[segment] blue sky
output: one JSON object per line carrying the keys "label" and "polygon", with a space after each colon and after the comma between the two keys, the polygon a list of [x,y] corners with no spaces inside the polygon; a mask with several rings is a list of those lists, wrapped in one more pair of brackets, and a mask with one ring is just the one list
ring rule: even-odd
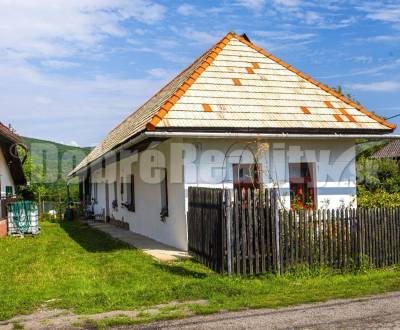
{"label": "blue sky", "polygon": [[[341,85],[368,109],[386,117],[400,113],[400,1],[258,0],[204,1],[130,0],[0,0],[0,120],[6,124],[11,123],[18,134],[84,146],[97,144],[109,131],[153,94],[166,82],[228,32],[246,33],[254,43],[318,80],[330,86]],[[391,121],[400,125],[400,118]]]}

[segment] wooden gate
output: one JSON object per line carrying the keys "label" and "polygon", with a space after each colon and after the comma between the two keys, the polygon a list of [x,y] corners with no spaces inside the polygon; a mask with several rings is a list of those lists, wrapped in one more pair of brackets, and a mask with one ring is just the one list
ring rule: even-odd
{"label": "wooden gate", "polygon": [[200,262],[217,272],[224,273],[224,242],[223,237],[225,237],[224,231],[223,202],[223,189],[214,189],[190,187],[188,192],[189,202],[189,207],[187,216],[188,228],[188,245],[189,253],[195,257]]}

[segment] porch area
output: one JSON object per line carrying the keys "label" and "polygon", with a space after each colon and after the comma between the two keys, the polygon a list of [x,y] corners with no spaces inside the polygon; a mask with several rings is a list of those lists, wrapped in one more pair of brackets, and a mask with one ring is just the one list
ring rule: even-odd
{"label": "porch area", "polygon": [[188,253],[184,251],[181,251],[173,247],[169,246],[157,241],[150,238],[131,231],[120,228],[108,223],[98,222],[87,222],[90,226],[107,234],[114,238],[126,243],[130,246],[142,250],[146,254],[161,262],[172,262],[177,260],[190,258]]}

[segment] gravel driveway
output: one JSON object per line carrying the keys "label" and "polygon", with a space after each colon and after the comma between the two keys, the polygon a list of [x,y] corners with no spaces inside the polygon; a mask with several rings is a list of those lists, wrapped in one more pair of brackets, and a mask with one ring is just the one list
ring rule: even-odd
{"label": "gravel driveway", "polygon": [[370,329],[400,329],[400,292],[353,300],[337,300],[276,310],[267,309],[253,310],[249,310],[238,312],[223,313],[205,316],[198,316],[187,319],[154,323],[146,326],[129,327],[129,329],[247,329]]}

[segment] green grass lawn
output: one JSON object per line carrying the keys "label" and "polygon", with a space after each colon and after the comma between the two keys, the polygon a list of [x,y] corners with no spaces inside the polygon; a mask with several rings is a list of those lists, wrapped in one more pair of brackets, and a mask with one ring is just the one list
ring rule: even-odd
{"label": "green grass lawn", "polygon": [[73,223],[62,224],[42,223],[42,232],[38,237],[14,238],[7,238],[0,241],[0,319],[8,319],[17,314],[24,314],[32,312],[45,302],[48,307],[68,308],[78,313],[93,313],[102,311],[139,309],[173,301],[185,302],[202,299],[208,300],[210,304],[189,306],[195,313],[206,313],[226,309],[230,310],[248,307],[276,307],[309,302],[322,301],[333,298],[355,297],[389,291],[400,290],[400,267],[395,267],[384,270],[372,270],[362,274],[333,274],[327,270],[316,274],[295,274],[282,276],[268,275],[252,278],[248,278],[221,276],[194,262],[186,261],[169,264],[160,264],[144,254],[110,238],[106,235],[84,225]]}

